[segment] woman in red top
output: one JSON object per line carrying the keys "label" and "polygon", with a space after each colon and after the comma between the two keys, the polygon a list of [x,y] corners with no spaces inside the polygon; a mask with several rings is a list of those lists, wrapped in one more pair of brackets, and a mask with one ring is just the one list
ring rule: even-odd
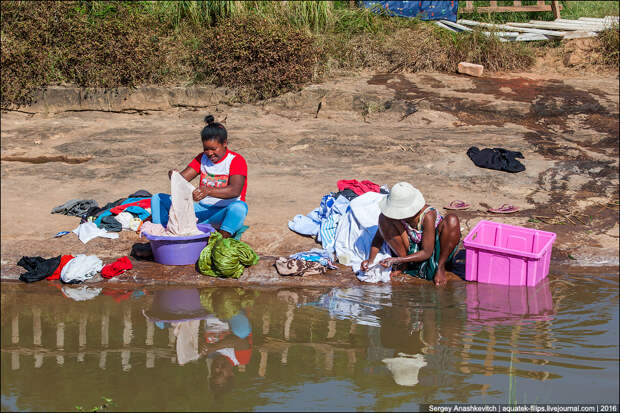
{"label": "woman in red top", "polygon": [[[222,124],[215,122],[213,115],[205,116],[206,125],[200,134],[204,151],[197,155],[180,174],[189,182],[199,175],[199,186],[193,193],[195,212],[199,223],[208,223],[216,227],[225,238],[233,236],[243,225],[248,209],[245,199],[247,187],[247,163],[241,155],[228,149],[227,132]],[[153,196],[151,201],[152,217],[152,222],[166,226],[168,221],[168,212],[172,203],[170,195],[159,193]],[[174,170],[170,170],[169,176]]]}

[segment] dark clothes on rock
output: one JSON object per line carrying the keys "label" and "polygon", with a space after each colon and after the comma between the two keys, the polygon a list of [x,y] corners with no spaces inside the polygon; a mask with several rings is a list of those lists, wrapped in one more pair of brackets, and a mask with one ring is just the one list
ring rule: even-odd
{"label": "dark clothes on rock", "polygon": [[101,227],[105,229],[106,231],[111,232],[120,232],[122,229],[122,224],[118,221],[117,221],[115,217],[111,215],[110,215],[103,217],[101,221]]}
{"label": "dark clothes on rock", "polygon": [[151,198],[152,196],[152,194],[145,190],[141,189],[128,196],[128,198]]}
{"label": "dark clothes on rock", "polygon": [[30,257],[23,256],[18,262],[17,264],[27,270],[27,272],[20,275],[19,279],[24,282],[29,283],[39,281],[52,275],[61,262],[61,255],[54,258],[46,259],[38,256]]}
{"label": "dark clothes on rock", "polygon": [[485,148],[481,150],[476,147],[470,147],[467,152],[467,154],[476,166],[491,169],[509,172],[513,173],[520,172],[525,170],[525,166],[515,158],[525,159],[524,158],[521,152],[511,151],[501,148]]}
{"label": "dark clothes on rock", "polygon": [[68,201],[62,205],[56,207],[51,210],[52,215],[56,213],[71,216],[77,216],[79,217],[86,213],[90,208],[98,206],[97,202],[91,199],[87,200],[73,199]]}
{"label": "dark clothes on rock", "polygon": [[350,201],[358,196],[352,189],[347,188],[341,191],[331,193],[335,200],[338,196],[342,195],[343,196]]}

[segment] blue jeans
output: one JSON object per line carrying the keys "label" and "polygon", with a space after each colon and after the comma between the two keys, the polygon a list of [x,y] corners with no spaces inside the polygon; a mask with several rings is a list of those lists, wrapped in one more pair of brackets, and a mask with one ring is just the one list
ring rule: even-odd
{"label": "blue jeans", "polygon": [[[248,209],[247,205],[244,201],[237,200],[224,207],[202,205],[198,202],[194,202],[194,209],[199,223],[220,224],[220,230],[233,234],[239,230],[243,225],[244,220],[247,215]],[[152,222],[158,224],[167,225],[169,217],[169,210],[172,204],[171,198],[170,194],[158,193],[152,196],[151,201],[151,208]]]}

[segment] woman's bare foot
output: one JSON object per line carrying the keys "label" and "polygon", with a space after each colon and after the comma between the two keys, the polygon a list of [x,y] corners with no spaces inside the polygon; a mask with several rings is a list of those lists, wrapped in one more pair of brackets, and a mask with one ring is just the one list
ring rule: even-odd
{"label": "woman's bare foot", "polygon": [[434,279],[434,282],[436,286],[442,286],[446,284],[447,282],[447,277],[445,271],[445,269],[441,267],[437,269]]}

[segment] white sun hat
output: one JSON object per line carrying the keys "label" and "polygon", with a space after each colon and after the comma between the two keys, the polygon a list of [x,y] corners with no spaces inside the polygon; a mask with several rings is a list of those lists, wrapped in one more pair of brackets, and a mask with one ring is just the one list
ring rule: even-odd
{"label": "white sun hat", "polygon": [[379,202],[379,207],[384,216],[394,219],[403,219],[411,217],[417,214],[425,205],[425,200],[420,191],[407,182],[399,182],[394,185],[388,196]]}

